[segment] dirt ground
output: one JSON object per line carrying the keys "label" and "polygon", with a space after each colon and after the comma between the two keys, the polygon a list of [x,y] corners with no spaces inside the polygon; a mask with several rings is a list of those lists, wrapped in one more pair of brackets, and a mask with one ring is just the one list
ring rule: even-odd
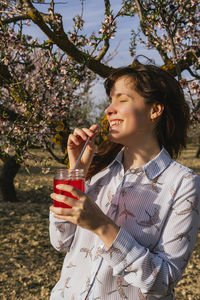
{"label": "dirt ground", "polygon": [[[16,177],[15,182],[19,203],[3,203],[0,197],[0,300],[45,300],[49,299],[50,292],[59,277],[64,255],[55,251],[50,244],[48,230],[48,220],[49,206],[51,202],[49,195],[52,190],[53,175],[56,168],[62,167],[53,161],[48,163],[51,168],[51,172],[46,175],[41,174],[41,168],[34,161],[30,161],[30,176],[23,167]],[[200,232],[199,234],[195,249],[185,272],[176,289],[176,300],[200,300]],[[200,159],[195,158],[196,145],[189,145],[182,155],[179,161],[188,166],[200,174]],[[41,155],[37,149],[33,153]]]}

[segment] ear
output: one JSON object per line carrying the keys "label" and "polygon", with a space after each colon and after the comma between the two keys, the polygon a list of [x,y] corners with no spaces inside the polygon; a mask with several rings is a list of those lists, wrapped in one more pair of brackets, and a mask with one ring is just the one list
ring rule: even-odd
{"label": "ear", "polygon": [[150,115],[151,120],[155,120],[161,116],[164,110],[164,105],[162,103],[156,102],[154,103],[153,103],[151,108]]}

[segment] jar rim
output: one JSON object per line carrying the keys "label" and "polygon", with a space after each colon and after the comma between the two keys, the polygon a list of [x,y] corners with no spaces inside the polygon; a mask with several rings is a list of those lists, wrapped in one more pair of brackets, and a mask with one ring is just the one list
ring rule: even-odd
{"label": "jar rim", "polygon": [[77,169],[63,168],[59,168],[61,169],[57,169],[56,172],[69,172],[67,171],[76,172],[82,172],[85,170],[83,169]]}

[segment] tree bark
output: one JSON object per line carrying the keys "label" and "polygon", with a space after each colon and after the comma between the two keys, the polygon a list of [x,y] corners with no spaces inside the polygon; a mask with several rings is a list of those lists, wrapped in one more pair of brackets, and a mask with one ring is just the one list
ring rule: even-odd
{"label": "tree bark", "polygon": [[8,157],[10,158],[7,158],[3,161],[4,163],[0,172],[0,191],[3,197],[3,201],[6,202],[18,202],[18,200],[16,194],[14,183],[14,179],[20,167],[20,166],[15,160],[13,157]]}

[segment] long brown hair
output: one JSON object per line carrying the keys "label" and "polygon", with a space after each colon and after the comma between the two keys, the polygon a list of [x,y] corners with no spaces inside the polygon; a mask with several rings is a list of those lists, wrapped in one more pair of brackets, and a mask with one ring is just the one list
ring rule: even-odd
{"label": "long brown hair", "polygon": [[[164,110],[156,126],[156,134],[160,147],[164,146],[171,156],[171,157],[176,158],[182,149],[186,147],[187,131],[189,124],[189,107],[185,99],[183,91],[178,81],[171,75],[163,69],[154,65],[150,64],[145,65],[135,60],[134,67],[119,68],[107,78],[104,84],[108,97],[114,84],[120,77],[125,76],[129,77],[133,81],[135,90],[146,100],[146,103],[153,103],[157,102],[164,105]],[[88,178],[94,175],[107,166],[111,162],[122,147],[122,145],[116,144],[107,141],[102,146],[99,152],[95,155],[87,176]]]}

